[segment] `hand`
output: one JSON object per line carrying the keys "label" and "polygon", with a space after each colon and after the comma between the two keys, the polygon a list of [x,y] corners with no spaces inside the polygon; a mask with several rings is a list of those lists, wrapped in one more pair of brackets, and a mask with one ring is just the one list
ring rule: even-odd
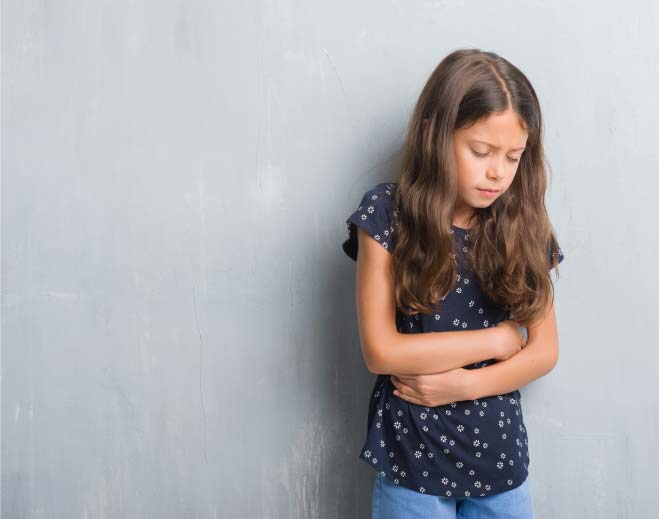
{"label": "hand", "polygon": [[508,319],[497,324],[492,330],[495,330],[496,336],[495,345],[498,352],[493,358],[497,360],[506,360],[518,353],[526,346],[526,340],[521,332],[519,324],[515,320]]}
{"label": "hand", "polygon": [[395,388],[394,395],[413,404],[429,407],[434,407],[468,399],[473,371],[462,368],[459,368],[439,373],[418,375],[391,375],[390,379]]}

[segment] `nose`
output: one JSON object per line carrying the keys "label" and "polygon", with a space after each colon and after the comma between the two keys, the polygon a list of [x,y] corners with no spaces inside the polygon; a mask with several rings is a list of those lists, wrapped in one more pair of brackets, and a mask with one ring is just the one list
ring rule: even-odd
{"label": "nose", "polygon": [[505,174],[505,167],[501,160],[497,160],[499,161],[491,162],[486,174],[488,178],[494,180],[498,180],[502,178]]}

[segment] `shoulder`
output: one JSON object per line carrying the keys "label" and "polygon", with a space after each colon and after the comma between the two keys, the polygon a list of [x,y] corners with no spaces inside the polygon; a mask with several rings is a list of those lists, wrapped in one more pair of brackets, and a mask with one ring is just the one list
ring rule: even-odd
{"label": "shoulder", "polygon": [[356,227],[360,227],[370,236],[386,249],[391,251],[395,238],[395,222],[397,214],[395,206],[395,192],[398,184],[394,182],[381,182],[371,187],[362,194],[358,207],[350,215],[346,221],[348,232],[348,237],[343,243],[343,251],[355,261],[357,257],[357,232]]}
{"label": "shoulder", "polygon": [[549,250],[550,270],[560,263],[564,260],[565,255],[560,245],[557,241],[556,244],[550,244]]}
{"label": "shoulder", "polygon": [[379,183],[366,191],[363,195],[358,209],[366,213],[366,218],[369,215],[380,215],[385,212],[393,215],[395,191],[397,187],[395,183]]}

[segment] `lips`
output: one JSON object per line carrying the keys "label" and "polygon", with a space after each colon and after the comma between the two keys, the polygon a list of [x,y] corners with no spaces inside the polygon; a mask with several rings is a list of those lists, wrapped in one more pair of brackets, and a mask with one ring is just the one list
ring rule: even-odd
{"label": "lips", "polygon": [[484,191],[490,193],[495,193],[499,192],[499,190],[491,189],[484,189],[478,188],[479,190]]}

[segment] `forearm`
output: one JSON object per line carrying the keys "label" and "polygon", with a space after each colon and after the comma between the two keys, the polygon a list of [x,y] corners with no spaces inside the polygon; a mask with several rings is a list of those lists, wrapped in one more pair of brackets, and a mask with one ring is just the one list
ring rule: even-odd
{"label": "forearm", "polygon": [[470,399],[476,399],[488,396],[498,395],[514,391],[545,375],[552,370],[557,361],[556,348],[548,348],[539,338],[536,342],[529,341],[521,351],[508,359],[479,369],[470,370],[471,382]]}
{"label": "forearm", "polygon": [[493,358],[495,346],[492,333],[494,329],[479,329],[475,330],[435,332],[411,334],[397,333],[391,336],[387,344],[382,350],[382,354],[370,369],[373,373],[384,374],[409,375],[432,374],[466,366],[466,365]]}

